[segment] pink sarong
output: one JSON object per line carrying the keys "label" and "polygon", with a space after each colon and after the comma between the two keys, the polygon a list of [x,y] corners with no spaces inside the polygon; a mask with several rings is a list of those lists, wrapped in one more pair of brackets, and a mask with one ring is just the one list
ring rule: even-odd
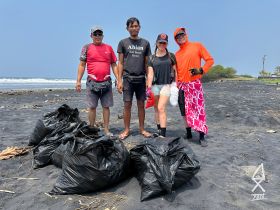
{"label": "pink sarong", "polygon": [[206,115],[204,103],[203,89],[202,86],[200,79],[197,79],[197,80],[186,83],[180,82],[179,85],[179,89],[183,90],[184,91],[185,101],[185,111],[186,121],[189,127],[193,128],[194,130],[204,132],[206,135],[208,132],[208,127],[206,124]]}

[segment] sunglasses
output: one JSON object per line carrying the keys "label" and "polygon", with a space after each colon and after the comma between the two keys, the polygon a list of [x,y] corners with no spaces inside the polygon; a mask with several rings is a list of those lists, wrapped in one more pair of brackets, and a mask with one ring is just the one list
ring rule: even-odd
{"label": "sunglasses", "polygon": [[99,37],[103,36],[103,33],[93,33],[93,36]]}
{"label": "sunglasses", "polygon": [[167,45],[167,42],[157,42],[162,45]]}
{"label": "sunglasses", "polygon": [[185,35],[186,34],[182,33],[177,35],[176,34],[175,39],[179,39],[184,37]]}

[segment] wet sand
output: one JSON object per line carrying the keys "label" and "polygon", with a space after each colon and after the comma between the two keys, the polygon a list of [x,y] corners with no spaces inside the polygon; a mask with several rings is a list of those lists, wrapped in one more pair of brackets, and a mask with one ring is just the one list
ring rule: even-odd
{"label": "wet sand", "polygon": [[[36,170],[32,168],[33,153],[22,156],[0,161],[0,190],[9,190],[16,193],[0,192],[0,209],[60,209],[140,209],[211,209],[215,210],[222,209],[280,209],[280,120],[280,87],[253,82],[230,81],[232,82],[216,82],[204,84],[207,118],[209,133],[206,137],[209,143],[209,147],[203,148],[198,144],[198,135],[194,134],[193,140],[188,142],[201,162],[201,169],[191,181],[179,189],[171,196],[163,196],[144,202],[140,202],[141,189],[135,177],[131,178],[104,191],[85,195],[65,195],[49,197],[46,193],[51,190],[61,170],[52,165]],[[38,91],[18,91],[0,92],[0,152],[9,146],[27,146],[29,138],[37,120],[45,113],[53,111],[65,103],[73,108],[78,107],[82,120],[87,120],[87,113],[85,101],[85,92],[77,93],[73,90],[50,90]],[[167,110],[168,114],[167,136],[182,136],[185,129],[179,113],[178,107],[169,106]],[[260,185],[265,189],[264,200],[253,201],[252,190],[256,184],[251,178],[257,166],[263,162],[266,178]],[[115,135],[123,129],[123,121],[117,117],[122,111],[123,104],[121,95],[114,93],[114,106],[111,110],[111,130]],[[125,140],[127,146],[131,147],[142,139],[138,132],[138,122],[136,105],[134,101],[131,124],[132,135]],[[153,109],[148,109],[146,113],[146,126],[148,131],[156,133],[156,127],[154,121]],[[101,109],[99,105],[97,118],[101,119]],[[263,193],[258,187],[254,193]],[[38,179],[19,179],[15,177],[34,178]]]}

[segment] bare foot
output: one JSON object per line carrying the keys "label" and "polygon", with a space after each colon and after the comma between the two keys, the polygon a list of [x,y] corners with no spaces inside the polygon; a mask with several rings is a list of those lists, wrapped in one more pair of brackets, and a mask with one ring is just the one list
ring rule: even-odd
{"label": "bare foot", "polygon": [[120,132],[119,138],[120,140],[124,140],[130,135],[130,131],[128,130],[124,130],[121,134]]}
{"label": "bare foot", "polygon": [[140,134],[144,136],[145,138],[149,138],[152,137],[152,134],[144,130],[143,130],[139,132],[141,133]]}
{"label": "bare foot", "polygon": [[113,136],[113,133],[110,132],[109,129],[104,129],[104,131],[105,135],[110,137]]}

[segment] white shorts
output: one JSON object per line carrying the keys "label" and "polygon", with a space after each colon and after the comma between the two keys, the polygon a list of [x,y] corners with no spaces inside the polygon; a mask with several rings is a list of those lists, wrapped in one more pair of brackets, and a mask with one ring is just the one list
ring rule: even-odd
{"label": "white shorts", "polygon": [[160,95],[168,96],[169,97],[171,93],[170,88],[171,88],[170,84],[167,84],[163,85],[153,85],[152,87],[152,91],[155,96]]}

